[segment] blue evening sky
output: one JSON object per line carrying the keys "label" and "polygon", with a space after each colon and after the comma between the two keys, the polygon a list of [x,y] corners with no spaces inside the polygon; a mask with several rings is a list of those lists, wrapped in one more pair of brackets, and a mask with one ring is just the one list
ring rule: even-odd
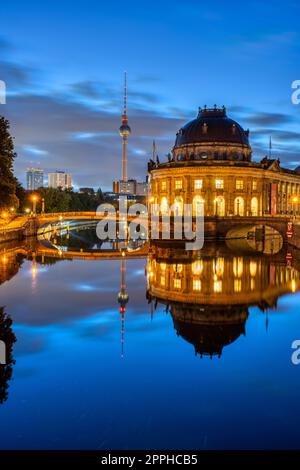
{"label": "blue evening sky", "polygon": [[299,127],[300,107],[291,104],[291,82],[300,78],[299,63],[300,42],[299,35],[300,5],[295,1],[270,1],[265,4],[259,1],[230,2],[184,1],[151,1],[103,2],[94,0],[76,1],[13,1],[1,5],[0,62],[0,79],[5,80],[7,87],[7,105],[0,105],[0,113],[10,118],[18,155],[15,167],[18,176],[24,183],[24,173],[28,166],[41,166],[46,170],[65,169],[73,173],[75,186],[92,186],[110,190],[112,179],[120,177],[121,167],[121,140],[118,134],[122,104],[122,83],[124,69],[128,74],[128,111],[132,134],[129,143],[129,175],[144,179],[153,139],[162,158],[173,146],[176,132],[181,125],[196,115],[198,105],[226,105],[229,115],[251,130],[250,136],[255,159],[261,159],[267,151],[270,134],[273,139],[273,151],[287,167],[292,168],[300,163],[300,140]]}

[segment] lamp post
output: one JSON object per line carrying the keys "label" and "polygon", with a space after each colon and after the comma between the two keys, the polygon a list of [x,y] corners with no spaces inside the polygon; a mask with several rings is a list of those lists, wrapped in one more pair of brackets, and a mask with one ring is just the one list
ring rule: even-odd
{"label": "lamp post", "polygon": [[45,211],[45,201],[44,196],[41,201],[42,201],[42,203],[41,212],[44,213]]}
{"label": "lamp post", "polygon": [[299,197],[297,195],[293,195],[295,196],[292,196],[291,200],[293,208],[293,216],[295,219],[296,213],[296,206],[299,202]]}
{"label": "lamp post", "polygon": [[37,199],[38,199],[36,195],[33,195],[32,198],[32,211],[35,216],[36,213],[36,207]]}

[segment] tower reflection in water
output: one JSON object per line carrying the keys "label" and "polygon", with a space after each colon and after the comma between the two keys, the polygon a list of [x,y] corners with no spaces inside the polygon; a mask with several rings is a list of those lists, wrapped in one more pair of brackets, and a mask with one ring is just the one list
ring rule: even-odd
{"label": "tower reflection in water", "polygon": [[147,265],[147,297],[149,302],[165,304],[167,312],[171,313],[175,330],[177,334],[193,345],[195,350],[195,354],[221,357],[223,348],[233,342],[246,333],[246,323],[249,313],[249,306],[258,306],[262,311],[267,313],[269,309],[276,309],[278,298],[282,295],[299,290],[300,286],[299,262],[295,260],[291,263],[290,256],[283,250],[278,254],[270,256],[258,253],[254,254],[233,251],[226,245],[213,245],[204,247],[199,253],[189,252],[178,249],[170,248],[157,244],[152,244]]}

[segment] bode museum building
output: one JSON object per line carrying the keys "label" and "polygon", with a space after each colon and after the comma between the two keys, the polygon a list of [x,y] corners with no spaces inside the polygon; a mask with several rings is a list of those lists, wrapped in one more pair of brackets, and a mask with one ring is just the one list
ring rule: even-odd
{"label": "bode museum building", "polygon": [[292,214],[299,214],[300,192],[300,168],[293,170],[281,168],[279,160],[266,157],[259,162],[252,161],[252,151],[249,141],[249,130],[245,130],[236,122],[227,116],[225,107],[221,108],[210,108],[199,109],[197,118],[189,122],[178,131],[174,147],[166,162],[162,162],[150,160],[148,167],[151,183],[151,198],[153,203],[161,205],[161,213],[168,212],[168,207],[173,205],[174,212],[179,215],[183,212],[183,204],[192,204],[194,216],[204,208],[204,216],[256,216]]}

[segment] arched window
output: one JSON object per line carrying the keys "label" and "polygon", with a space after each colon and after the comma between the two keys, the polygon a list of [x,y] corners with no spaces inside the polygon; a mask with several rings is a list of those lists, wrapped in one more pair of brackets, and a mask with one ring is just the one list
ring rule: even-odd
{"label": "arched window", "polygon": [[168,215],[169,213],[169,206],[168,201],[166,197],[162,197],[161,200],[161,208],[160,206],[161,214],[164,215]]}
{"label": "arched window", "polygon": [[214,211],[215,215],[220,216],[225,216],[225,200],[223,196],[218,196],[214,201]]}
{"label": "arched window", "polygon": [[251,202],[251,215],[254,216],[258,216],[258,201],[257,197],[252,197]]}
{"label": "arched window", "polygon": [[241,197],[236,197],[234,201],[234,215],[243,216],[244,214],[244,199]]}
{"label": "arched window", "polygon": [[175,216],[179,216],[183,214],[183,198],[181,196],[177,196],[174,201],[173,210],[174,208],[174,214]]}
{"label": "arched window", "polygon": [[204,200],[201,196],[197,195],[193,197],[193,216],[195,217],[200,216],[204,216]]}

